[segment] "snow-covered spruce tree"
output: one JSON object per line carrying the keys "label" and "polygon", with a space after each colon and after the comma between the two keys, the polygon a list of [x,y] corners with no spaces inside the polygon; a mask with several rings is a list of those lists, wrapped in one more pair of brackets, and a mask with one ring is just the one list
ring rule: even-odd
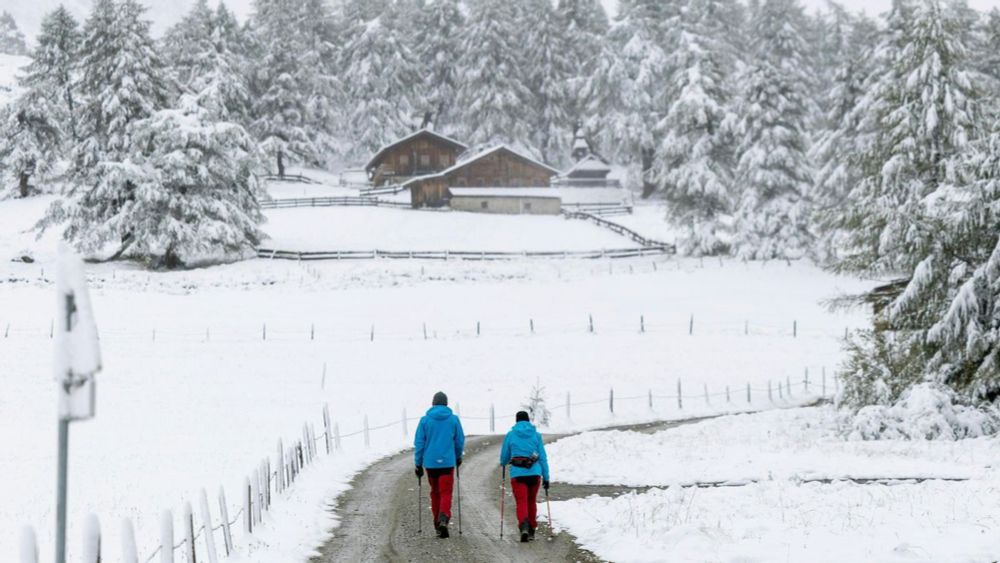
{"label": "snow-covered spruce tree", "polygon": [[911,273],[931,248],[936,234],[927,219],[925,199],[935,193],[945,180],[951,157],[960,152],[975,135],[974,127],[978,120],[976,79],[968,65],[968,53],[959,39],[956,23],[936,0],[921,0],[916,6],[905,0],[897,0],[889,17],[889,24],[873,59],[874,68],[864,87],[865,94],[855,108],[863,135],[860,158],[861,180],[850,193],[847,203],[835,218],[834,225],[847,233],[844,254],[835,264],[838,270],[880,275]]}
{"label": "snow-covered spruce tree", "polygon": [[736,55],[719,24],[718,14],[729,0],[691,0],[680,22],[678,48],[671,55],[671,67],[675,69],[668,86],[675,95],[661,126],[665,133],[656,153],[653,177],[665,200],[671,221],[684,230],[678,241],[679,251],[689,255],[710,255],[726,252],[728,245],[722,215],[731,212],[735,163],[733,131],[736,116],[731,112],[732,86],[726,79],[736,68]]}
{"label": "snow-covered spruce tree", "polygon": [[[122,161],[133,150],[128,128],[133,121],[146,117],[166,105],[173,90],[149,32],[149,22],[142,18],[146,9],[136,0],[97,0],[84,27],[78,90],[83,101],[78,124],[78,132],[81,140],[76,149],[78,185],[88,184],[87,176],[102,160]],[[123,192],[118,198],[113,198],[99,204],[113,207],[129,197]]]}
{"label": "snow-covered spruce tree", "polygon": [[979,71],[990,79],[989,90],[992,98],[1000,98],[1000,8],[993,8],[986,18],[983,28],[983,39],[980,52],[977,58]]}
{"label": "snow-covered spruce tree", "polygon": [[[48,97],[41,95],[32,95],[28,92],[0,114],[0,169],[5,174],[0,183],[0,199],[12,192],[22,199],[32,194],[33,188],[31,184],[32,179],[42,177],[52,169],[60,157],[60,145],[61,137],[58,126],[54,119],[57,114]],[[12,190],[7,186],[15,186]]]}
{"label": "snow-covered spruce tree", "polygon": [[[848,253],[836,266],[847,271],[902,276],[895,284],[874,290],[866,298],[878,306],[874,327],[857,335],[846,366],[844,403],[853,406],[897,401],[905,390],[923,380],[947,384],[967,398],[991,398],[997,389],[997,378],[986,363],[989,329],[989,300],[982,301],[997,235],[994,140],[975,146],[980,119],[978,81],[963,41],[961,20],[956,11],[944,10],[936,0],[926,0],[915,5],[897,1],[878,52],[875,71],[858,108],[870,139],[862,156],[862,180],[849,197],[850,207],[841,219],[848,235]],[[972,306],[983,307],[975,315]]]}
{"label": "snow-covered spruce tree", "polygon": [[829,262],[840,247],[841,231],[831,224],[837,210],[844,205],[849,193],[860,180],[861,172],[858,155],[863,152],[865,138],[860,129],[861,116],[855,109],[864,92],[864,84],[872,70],[871,62],[873,49],[868,46],[877,33],[876,23],[863,16],[849,16],[849,31],[842,48],[840,67],[835,70],[831,83],[821,101],[826,109],[809,156],[815,167],[812,201],[816,228],[819,235],[816,254],[822,262]]}
{"label": "snow-covered spruce tree", "polygon": [[460,32],[460,48],[456,65],[457,89],[454,106],[459,114],[464,140],[471,145],[495,142],[522,144],[531,137],[532,109],[532,94],[529,88],[529,78],[523,55],[524,49],[517,39],[521,34],[517,27],[518,10],[514,3],[507,0],[476,0],[471,2],[467,25]]}
{"label": "snow-covered spruce tree", "polygon": [[211,37],[206,51],[197,56],[199,63],[187,86],[189,92],[198,95],[201,104],[218,120],[248,126],[250,119],[250,110],[251,104],[247,72],[248,64],[245,54],[246,47],[242,33],[232,13],[220,2],[212,17]]}
{"label": "snow-covered spruce tree", "polygon": [[528,69],[528,85],[533,96],[532,115],[536,116],[531,125],[532,133],[531,142],[544,161],[559,165],[569,163],[574,121],[569,111],[574,98],[570,91],[570,79],[578,71],[570,54],[570,45],[562,21],[548,0],[529,0],[520,14],[521,27],[526,31],[525,51],[530,54],[525,59],[530,62]]}
{"label": "snow-covered spruce tree", "polygon": [[0,54],[22,56],[28,53],[27,45],[24,34],[19,29],[16,22],[10,13],[3,11],[0,15]]}
{"label": "snow-covered spruce tree", "polygon": [[607,14],[599,0],[558,0],[557,13],[565,32],[569,62],[572,73],[567,82],[570,96],[567,109],[571,122],[575,124],[584,121],[587,117],[587,101],[584,95],[588,78],[595,67],[610,26]]}
{"label": "snow-covered spruce tree", "polygon": [[806,255],[813,241],[808,226],[807,192],[811,183],[811,170],[808,158],[808,124],[812,109],[807,95],[811,78],[804,54],[805,46],[794,21],[802,9],[795,0],[765,0],[756,15],[753,23],[756,42],[751,65],[743,78],[744,87],[738,110],[740,116],[738,158],[736,183],[739,187],[739,197],[736,205],[732,249],[737,256],[746,259],[792,259]]}
{"label": "snow-covered spruce tree", "polygon": [[213,39],[214,17],[207,0],[197,0],[192,7],[179,22],[169,29],[162,40],[164,60],[170,61],[170,69],[175,75],[177,81],[182,87],[189,88],[195,77],[206,74],[213,65],[208,59],[215,46]]}
{"label": "snow-covered spruce tree", "polygon": [[418,59],[409,48],[400,41],[397,33],[383,24],[382,17],[364,23],[364,29],[355,35],[354,40],[343,48],[340,66],[343,70],[342,79],[346,96],[347,115],[346,123],[356,156],[367,155],[411,130],[419,123],[417,115],[426,107],[422,99],[423,76]]}
{"label": "snow-covered spruce tree", "polygon": [[411,42],[422,67],[426,78],[424,87],[427,94],[427,103],[435,115],[433,119],[437,129],[450,133],[457,129],[456,117],[458,110],[453,103],[457,87],[455,59],[460,51],[459,42],[459,34],[465,22],[457,0],[434,0],[425,9],[418,14],[418,24]]}
{"label": "snow-covered spruce tree", "polygon": [[343,95],[343,86],[338,76],[336,65],[339,54],[337,40],[338,22],[327,0],[302,0],[299,8],[297,29],[299,33],[299,39],[304,45],[296,80],[308,94],[307,108],[307,132],[317,153],[315,163],[323,165],[337,153],[344,153],[344,139],[335,134],[341,123],[344,102]]}
{"label": "snow-covered spruce tree", "polygon": [[[99,258],[126,258],[141,261],[153,268],[174,269],[240,258],[255,247],[264,236],[258,226],[262,219],[257,201],[262,194],[255,178],[254,142],[240,125],[216,121],[211,111],[201,106],[198,97],[183,95],[178,108],[161,110],[129,124],[129,135],[135,142],[133,152],[122,161],[102,161],[93,175],[95,183],[91,189],[63,209],[68,222],[65,234],[81,251]],[[120,197],[125,186],[129,187],[129,197],[111,212],[101,201]]]}
{"label": "snow-covered spruce tree", "polygon": [[603,154],[625,163],[639,165],[638,175],[645,197],[656,191],[652,173],[655,149],[661,141],[663,132],[659,127],[669,102],[668,78],[672,74],[668,54],[673,51],[666,29],[674,27],[681,12],[676,2],[655,0],[629,0],[620,2],[618,18],[612,27],[585,88],[584,96],[588,101],[588,129],[593,132]]}
{"label": "snow-covered spruce tree", "polygon": [[47,109],[51,111],[50,120],[59,126],[61,142],[75,142],[77,113],[76,77],[75,68],[79,61],[79,46],[81,39],[79,24],[65,8],[61,6],[46,14],[43,19],[36,47],[30,52],[31,62],[23,69],[23,73],[19,80],[21,85],[31,97],[44,96],[50,102]]}
{"label": "snow-covered spruce tree", "polygon": [[251,130],[260,143],[262,149],[274,159],[277,174],[283,176],[291,158],[317,164],[321,157],[310,133],[310,94],[308,86],[299,82],[304,46],[296,26],[299,22],[299,0],[255,0],[255,12],[252,18],[254,40],[257,50],[250,56],[253,63],[251,70],[252,119]]}

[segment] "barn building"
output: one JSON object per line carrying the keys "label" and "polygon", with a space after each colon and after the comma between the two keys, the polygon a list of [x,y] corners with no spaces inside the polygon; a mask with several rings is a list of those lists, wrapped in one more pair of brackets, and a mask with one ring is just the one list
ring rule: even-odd
{"label": "barn building", "polygon": [[448,191],[452,188],[477,188],[488,189],[511,188],[548,188],[551,184],[552,178],[558,174],[558,170],[516,151],[505,145],[499,145],[481,151],[458,162],[452,166],[438,173],[412,178],[402,184],[410,189],[411,203],[414,208],[425,207],[439,207],[447,205],[453,195]]}
{"label": "barn building", "polygon": [[452,209],[471,212],[506,214],[559,215],[561,211],[561,199],[559,193],[551,188],[461,188],[454,187],[447,189],[450,195],[449,204]]}
{"label": "barn building", "polygon": [[466,151],[468,147],[462,143],[428,129],[421,129],[382,148],[375,154],[365,167],[369,179],[376,188],[390,184],[400,184],[411,178],[440,172],[455,164],[459,155]]}

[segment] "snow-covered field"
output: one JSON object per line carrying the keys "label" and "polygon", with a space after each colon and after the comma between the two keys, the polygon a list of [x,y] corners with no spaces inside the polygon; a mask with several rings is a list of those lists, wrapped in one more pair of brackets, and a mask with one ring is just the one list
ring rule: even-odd
{"label": "snow-covered field", "polygon": [[638,246],[628,239],[588,222],[576,220],[568,220],[558,216],[493,215],[442,210],[430,211],[360,207],[322,207],[270,210],[266,212],[268,221],[264,228],[271,238],[266,244],[272,248],[295,251],[358,250],[501,251],[564,251],[632,248]]}
{"label": "snow-covered field", "polygon": [[[993,437],[953,442],[845,441],[837,436],[837,417],[831,406],[728,416],[649,435],[630,432],[593,432],[561,440],[548,448],[554,479],[564,482],[664,487],[612,498],[592,497],[553,504],[555,524],[567,528],[601,557],[620,562],[663,561],[667,553],[670,561],[995,561],[1000,551],[1000,539],[994,533],[1000,522],[996,507],[1000,499],[1000,441]],[[697,488],[691,483],[723,482],[728,486]],[[851,479],[888,479],[881,483],[856,482]]]}

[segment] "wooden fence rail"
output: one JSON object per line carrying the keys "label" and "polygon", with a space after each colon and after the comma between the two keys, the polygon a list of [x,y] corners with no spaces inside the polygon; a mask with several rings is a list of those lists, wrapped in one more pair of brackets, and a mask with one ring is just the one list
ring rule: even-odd
{"label": "wooden fence rail", "polygon": [[615,259],[671,254],[675,251],[671,245],[647,246],[634,248],[575,251],[535,251],[513,252],[491,251],[407,251],[367,250],[315,251],[304,252],[259,248],[257,257],[267,259],[306,261],[374,259],[400,259],[490,261],[510,260],[524,258],[551,259],[595,259],[608,258]]}
{"label": "wooden fence rail", "polygon": [[260,209],[278,209],[308,207],[377,207],[400,208],[411,208],[410,203],[381,200],[376,198],[343,196],[342,197],[285,198],[260,201]]}
{"label": "wooden fence rail", "polygon": [[590,213],[579,211],[572,211],[563,213],[566,218],[588,220],[597,224],[616,233],[629,238],[645,247],[660,248],[670,249],[664,252],[672,254],[676,252],[676,248],[672,245],[659,241],[645,237],[636,232],[621,225],[607,220]]}
{"label": "wooden fence rail", "polygon": [[284,176],[274,175],[268,175],[260,176],[260,179],[267,181],[296,182],[311,184],[319,184],[319,182],[300,174],[285,174]]}

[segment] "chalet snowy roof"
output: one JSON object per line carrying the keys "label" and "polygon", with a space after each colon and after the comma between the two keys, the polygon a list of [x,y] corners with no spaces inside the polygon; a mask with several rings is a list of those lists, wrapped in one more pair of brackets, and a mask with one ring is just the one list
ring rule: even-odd
{"label": "chalet snowy roof", "polygon": [[365,166],[365,170],[370,170],[378,165],[378,163],[387,151],[401,144],[420,136],[427,135],[431,136],[447,144],[449,144],[460,150],[465,150],[469,147],[461,142],[436,132],[430,129],[425,128],[416,131],[391,143],[380,148]]}
{"label": "chalet snowy roof", "polygon": [[499,187],[479,187],[475,188],[448,188],[453,197],[508,197],[561,199],[560,193],[556,190],[551,188],[537,188],[525,187],[521,188]]}
{"label": "chalet snowy roof", "polygon": [[454,165],[438,173],[421,176],[412,178],[402,184],[404,187],[423,180],[443,177],[491,154],[501,151],[506,151],[519,158],[543,168],[551,172],[555,175],[559,174],[558,170],[544,163],[515,150],[506,144],[502,144],[484,149],[465,158],[459,161]]}

